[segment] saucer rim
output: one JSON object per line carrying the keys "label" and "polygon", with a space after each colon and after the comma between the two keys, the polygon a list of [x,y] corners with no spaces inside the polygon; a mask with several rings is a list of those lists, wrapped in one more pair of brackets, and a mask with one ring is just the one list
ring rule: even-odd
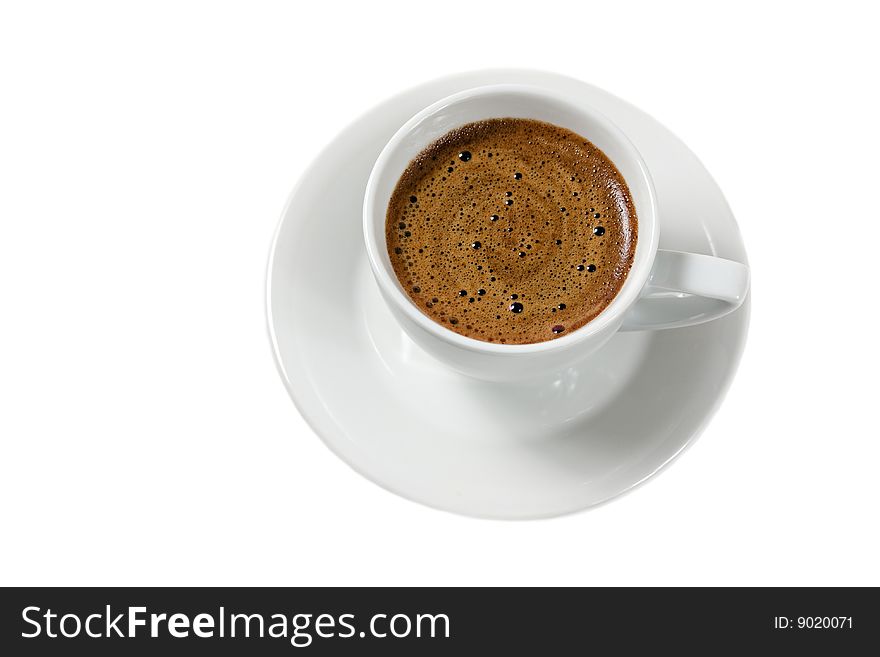
{"label": "saucer rim", "polygon": [[[483,513],[460,507],[443,506],[409,493],[361,466],[351,452],[342,451],[344,432],[335,422],[330,414],[313,412],[315,402],[322,404],[308,376],[298,382],[288,375],[282,360],[272,305],[273,282],[272,275],[276,261],[279,240],[285,226],[288,212],[306,181],[335,147],[339,147],[344,141],[342,137],[360,124],[379,107],[431,86],[450,82],[458,79],[495,74],[514,75],[540,75],[592,87],[589,83],[575,77],[544,70],[524,68],[489,68],[459,72],[431,79],[398,92],[369,107],[339,130],[318,152],[300,173],[285,202],[271,240],[267,265],[264,297],[266,326],[276,368],[295,406],[309,427],[333,453],[351,469],[379,487],[406,500],[429,508],[458,516],[500,521],[517,521],[538,520],[570,516],[600,507],[635,490],[664,470],[690,448],[702,435],[724,402],[740,367],[751,324],[751,287],[736,314],[742,315],[734,357],[728,365],[726,374],[711,405],[703,412],[699,422],[677,450],[643,476],[621,489],[588,503],[561,510],[512,514],[498,513]],[[711,174],[693,152],[682,142],[718,190],[723,202],[727,201]],[[596,89],[629,107],[628,102],[602,89]],[[681,141],[678,137],[649,115],[644,115]],[[747,254],[739,236],[744,263],[748,264]]]}

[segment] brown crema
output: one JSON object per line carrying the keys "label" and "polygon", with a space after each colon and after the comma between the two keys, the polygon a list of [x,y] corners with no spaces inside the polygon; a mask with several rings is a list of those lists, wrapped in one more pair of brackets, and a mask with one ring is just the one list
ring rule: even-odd
{"label": "brown crema", "polygon": [[403,288],[422,312],[451,331],[479,340],[510,344],[537,343],[566,335],[594,319],[618,294],[632,265],[637,239],[637,217],[628,187],[614,164],[593,143],[569,130],[535,120],[505,118],[475,122],[453,130],[425,149],[410,163],[395,187],[386,214],[386,243],[393,268]]}

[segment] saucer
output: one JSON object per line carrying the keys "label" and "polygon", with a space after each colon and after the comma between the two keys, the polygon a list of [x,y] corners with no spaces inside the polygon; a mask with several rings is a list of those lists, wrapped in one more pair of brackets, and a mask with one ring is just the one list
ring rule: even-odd
{"label": "saucer", "polygon": [[[574,94],[601,111],[627,133],[647,163],[655,182],[661,219],[660,248],[702,253],[747,262],[737,224],[716,183],[689,149],[648,115],[606,92],[574,79],[537,71],[499,70],[465,73],[433,81],[393,97],[362,116],[331,142],[309,167],[290,196],[272,245],[267,282],[268,326],[279,370],[295,404],[320,438],[353,469],[392,492],[425,505],[470,516],[517,519],[557,516],[594,506],[634,488],[665,467],[698,437],[719,405],[735,373],[746,340],[750,301],[723,319],[684,329],[620,333],[582,365],[549,379],[514,385],[480,382],[453,373],[416,347],[396,324],[380,296],[367,262],[361,228],[363,193],[373,164],[385,143],[407,119],[436,100],[471,87],[504,82],[531,84]],[[320,247],[333,239],[333,258]]]}

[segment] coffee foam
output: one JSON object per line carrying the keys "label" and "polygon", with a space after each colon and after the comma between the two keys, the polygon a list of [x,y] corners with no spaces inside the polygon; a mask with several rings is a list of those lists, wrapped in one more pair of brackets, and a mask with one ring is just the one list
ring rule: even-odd
{"label": "coffee foam", "polygon": [[419,154],[403,173],[392,195],[386,215],[386,242],[392,265],[403,288],[423,313],[457,333],[488,342],[517,344],[541,342],[565,335],[594,319],[618,294],[632,265],[637,239],[637,217],[628,187],[613,163],[593,143],[569,130],[538,121],[506,118],[470,123],[448,133]]}

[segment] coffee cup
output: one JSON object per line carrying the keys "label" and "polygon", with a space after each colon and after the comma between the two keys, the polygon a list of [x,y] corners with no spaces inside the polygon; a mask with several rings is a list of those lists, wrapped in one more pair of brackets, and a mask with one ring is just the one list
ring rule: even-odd
{"label": "coffee cup", "polygon": [[[376,161],[367,184],[363,209],[363,229],[368,259],[381,295],[397,322],[416,345],[453,370],[478,379],[502,382],[520,381],[550,375],[575,366],[604,345],[617,331],[676,329],[718,319],[740,307],[749,289],[749,269],[745,264],[709,255],[659,249],[660,219],[653,182],[643,158],[625,134],[604,115],[572,97],[533,86],[508,84],[479,87],[461,92],[434,103],[411,118],[392,136]],[[438,138],[465,124],[495,118],[533,119],[565,128],[588,139],[613,162],[627,184],[638,219],[638,240],[629,273],[615,297],[595,318],[576,330],[552,340],[527,344],[497,344],[458,334],[427,316],[415,305],[398,280],[388,254],[385,229],[388,204],[397,183],[412,159]]]}

